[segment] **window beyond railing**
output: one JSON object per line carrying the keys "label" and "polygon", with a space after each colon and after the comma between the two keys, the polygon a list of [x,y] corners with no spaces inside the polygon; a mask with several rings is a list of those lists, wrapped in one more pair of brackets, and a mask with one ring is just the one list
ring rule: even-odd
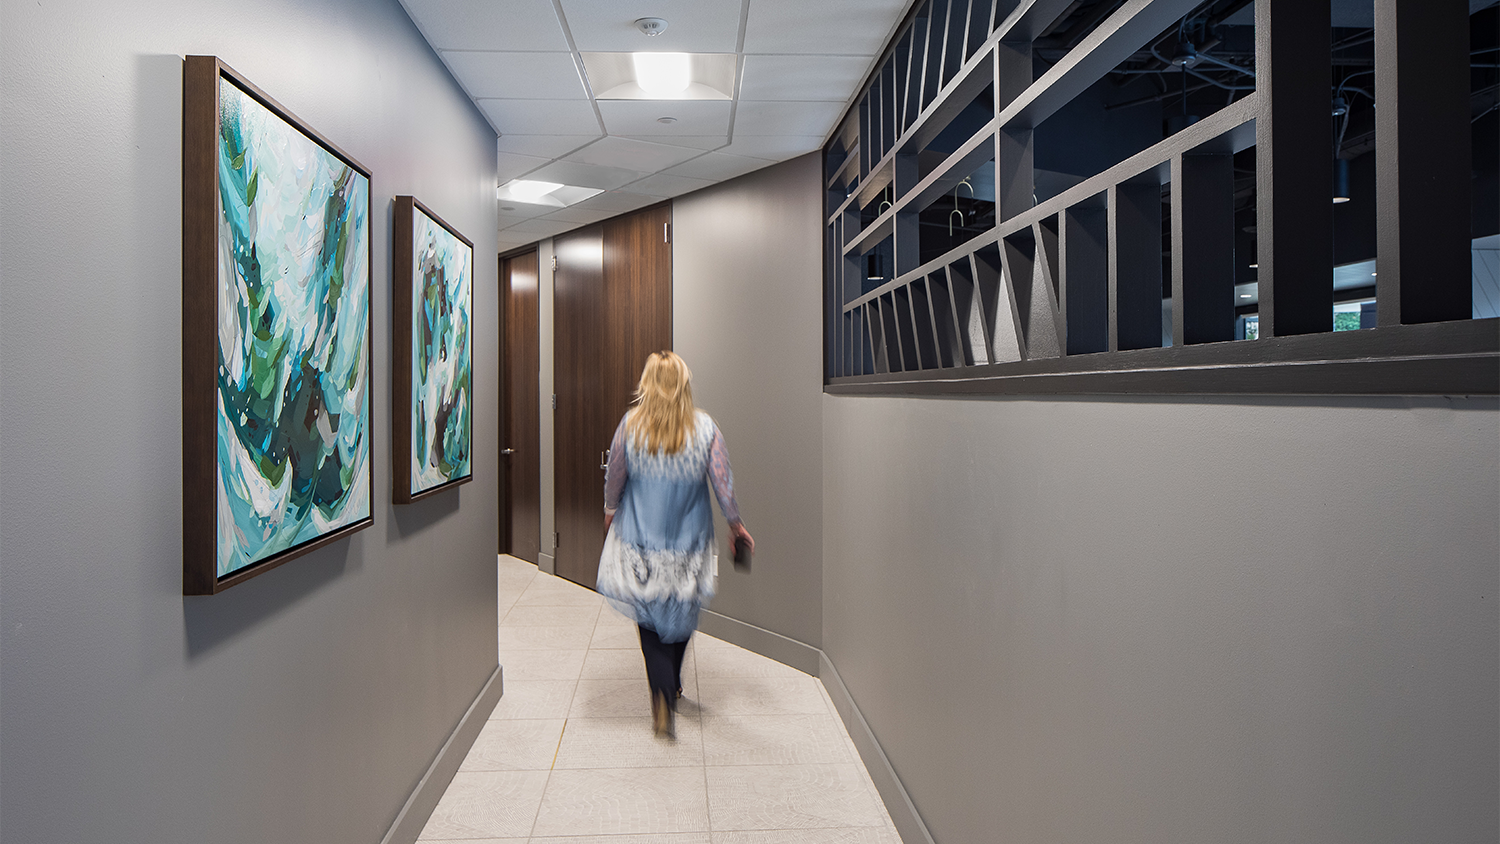
{"label": "window beyond railing", "polygon": [[914,9],[826,149],[826,376],[829,391],[844,393],[1495,393],[1500,392],[1500,173],[1500,52],[1500,7],[1494,2],[1363,0],[925,0]]}

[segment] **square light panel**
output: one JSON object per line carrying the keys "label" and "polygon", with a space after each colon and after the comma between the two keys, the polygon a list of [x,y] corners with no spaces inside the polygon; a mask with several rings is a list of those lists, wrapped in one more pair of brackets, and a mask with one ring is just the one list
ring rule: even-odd
{"label": "square light panel", "polygon": [[738,58],[733,53],[611,52],[582,52],[582,57],[589,84],[597,100],[733,100]]}
{"label": "square light panel", "polygon": [[564,208],[602,193],[601,189],[576,187],[553,182],[523,179],[514,179],[498,187],[497,198],[503,202]]}

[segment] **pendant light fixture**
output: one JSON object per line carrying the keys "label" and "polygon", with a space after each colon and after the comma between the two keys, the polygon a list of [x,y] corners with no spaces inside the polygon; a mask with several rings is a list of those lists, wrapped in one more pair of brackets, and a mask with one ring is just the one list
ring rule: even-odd
{"label": "pendant light fixture", "polygon": [[1349,160],[1337,157],[1334,162],[1333,179],[1333,192],[1332,201],[1335,205],[1350,202],[1350,173]]}

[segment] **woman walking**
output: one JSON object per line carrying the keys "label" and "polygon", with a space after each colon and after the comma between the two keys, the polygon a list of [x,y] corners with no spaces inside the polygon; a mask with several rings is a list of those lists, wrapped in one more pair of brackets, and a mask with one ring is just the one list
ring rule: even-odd
{"label": "woman walking", "polygon": [[696,628],[700,609],[714,594],[714,527],[708,491],[711,485],[735,540],[753,551],[753,539],[739,518],[728,454],[722,436],[710,415],[694,408],[688,367],[677,354],[667,351],[650,355],[640,378],[633,407],[624,415],[613,437],[605,479],[605,539],[596,586],[612,605],[637,623],[651,692],[653,725],[656,735],[672,737],[677,698],[681,692],[680,670],[688,640]]}

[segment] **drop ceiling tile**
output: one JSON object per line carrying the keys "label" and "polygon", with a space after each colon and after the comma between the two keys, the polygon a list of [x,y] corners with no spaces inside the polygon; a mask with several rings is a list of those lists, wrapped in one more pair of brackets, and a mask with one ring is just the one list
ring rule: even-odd
{"label": "drop ceiling tile", "polygon": [[601,221],[615,216],[616,212],[600,209],[585,209],[579,205],[560,210],[546,216],[545,219],[571,223],[578,225],[586,225]]}
{"label": "drop ceiling tile", "polygon": [[540,238],[536,236],[520,232],[510,231],[500,231],[497,236],[497,247],[502,251],[537,242]]}
{"label": "drop ceiling tile", "polygon": [[659,197],[674,197],[713,185],[714,181],[660,173],[629,185],[632,191]]}
{"label": "drop ceiling tile", "polygon": [[666,175],[679,176],[716,181],[724,181],[764,167],[774,163],[770,160],[711,152],[666,171]]}
{"label": "drop ceiling tile", "polygon": [[611,136],[599,140],[585,148],[567,156],[565,160],[602,165],[615,166],[647,173],[653,173],[681,163],[699,154],[698,150],[681,147]]}
{"label": "drop ceiling tile", "polygon": [[[608,134],[638,137],[728,135],[731,103],[727,101],[665,101],[619,100],[615,101],[600,101],[598,105]],[[660,124],[657,119],[665,116],[677,118],[674,124]]]}
{"label": "drop ceiling tile", "polygon": [[[739,0],[561,0],[562,9],[575,43],[580,51],[617,51],[736,52],[741,5]],[[647,37],[635,27],[634,21],[643,17],[659,17],[668,21],[668,27],[660,35]]]}
{"label": "drop ceiling tile", "polygon": [[516,234],[529,235],[532,239],[552,237],[579,227],[579,224],[555,220],[536,219],[523,222],[504,230],[501,234]]}
{"label": "drop ceiling tile", "polygon": [[640,136],[629,135],[625,136],[638,140],[644,140],[656,143],[665,144],[704,151],[716,149],[725,145],[728,141],[727,135],[692,136]]}
{"label": "drop ceiling tile", "polygon": [[608,191],[571,207],[580,210],[600,210],[609,211],[615,214],[621,213],[650,205],[660,201],[660,197],[646,195],[624,191]]}
{"label": "drop ceiling tile", "polygon": [[569,47],[554,8],[549,0],[508,0],[502,3],[491,0],[400,0],[431,46],[438,49],[568,51]]}
{"label": "drop ceiling tile", "polygon": [[778,161],[783,161],[809,152],[821,150],[823,135],[795,135],[765,136],[743,135],[737,133],[733,141],[720,152]]}
{"label": "drop ceiling tile", "polygon": [[814,2],[790,2],[776,3],[760,0],[750,4],[744,46],[745,53],[779,53],[860,55],[870,57],[880,52],[906,9],[907,0],[818,0]]}
{"label": "drop ceiling tile", "polygon": [[521,222],[543,216],[552,211],[558,210],[551,206],[541,206],[524,203],[504,202],[498,208],[498,226],[503,229]]}
{"label": "drop ceiling tile", "polygon": [[872,64],[872,59],[864,56],[788,55],[777,56],[747,55],[744,61],[744,70],[740,91],[740,101],[846,101],[864,79]]}
{"label": "drop ceiling tile", "polygon": [[844,102],[743,102],[739,104],[735,118],[735,137],[758,135],[822,135],[842,116]]}
{"label": "drop ceiling tile", "polygon": [[608,190],[612,190],[644,177],[647,173],[619,168],[565,161],[556,161],[528,175],[535,180],[553,182],[580,187]]}
{"label": "drop ceiling tile", "polygon": [[497,139],[497,152],[543,157],[550,160],[567,154],[592,142],[602,136],[596,133],[585,135],[535,135],[505,134]]}
{"label": "drop ceiling tile", "polygon": [[443,51],[441,57],[472,98],[509,98],[513,99],[586,100],[588,95],[571,53],[464,51]]}
{"label": "drop ceiling tile", "polygon": [[477,99],[478,105],[502,135],[521,134],[599,134],[599,123],[589,100],[576,100]]}
{"label": "drop ceiling tile", "polygon": [[498,166],[497,177],[501,183],[521,176],[549,163],[551,159],[505,153],[497,153]]}

